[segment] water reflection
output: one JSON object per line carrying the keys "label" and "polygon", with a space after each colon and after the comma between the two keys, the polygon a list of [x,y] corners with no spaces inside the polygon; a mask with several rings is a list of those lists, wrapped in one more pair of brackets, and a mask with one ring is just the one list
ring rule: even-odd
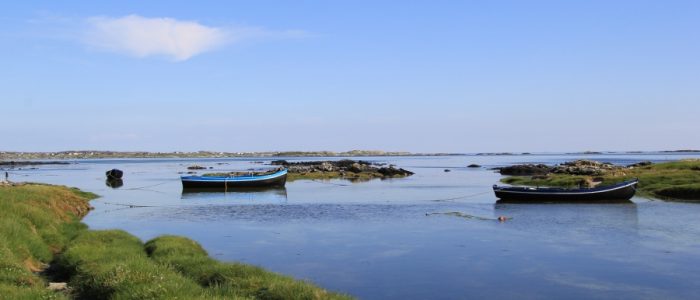
{"label": "water reflection", "polygon": [[191,201],[214,203],[223,204],[221,203],[236,204],[281,204],[287,202],[287,191],[285,187],[280,187],[276,188],[251,188],[231,190],[223,193],[220,189],[183,189],[182,192],[181,199]]}
{"label": "water reflection", "polygon": [[512,218],[512,224],[517,228],[546,232],[552,235],[569,236],[578,234],[577,239],[595,240],[609,238],[618,234],[635,234],[638,229],[638,208],[636,204],[630,201],[619,203],[591,204],[571,203],[525,204],[497,202],[494,206],[494,215]]}
{"label": "water reflection", "polygon": [[117,179],[109,178],[105,180],[105,185],[109,187],[114,189],[122,187],[123,185],[124,184],[122,179]]}

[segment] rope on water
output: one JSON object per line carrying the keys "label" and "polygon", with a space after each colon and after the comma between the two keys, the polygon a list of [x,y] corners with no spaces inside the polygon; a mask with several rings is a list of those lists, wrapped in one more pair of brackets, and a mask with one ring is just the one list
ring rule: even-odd
{"label": "rope on water", "polygon": [[132,188],[119,189],[122,190],[142,190],[153,187],[162,185],[171,182],[169,181],[164,181],[156,184],[144,186]]}
{"label": "rope on water", "polygon": [[493,191],[484,191],[486,192],[474,193],[476,194],[471,194],[455,197],[450,198],[432,199],[426,200],[424,201],[441,202],[445,202],[474,197],[490,193]]}

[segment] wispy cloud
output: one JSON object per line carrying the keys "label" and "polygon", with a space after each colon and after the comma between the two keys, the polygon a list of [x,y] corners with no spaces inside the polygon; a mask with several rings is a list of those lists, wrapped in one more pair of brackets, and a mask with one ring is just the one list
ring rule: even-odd
{"label": "wispy cloud", "polygon": [[89,26],[83,41],[90,46],[102,50],[125,54],[137,57],[165,56],[177,61],[183,61],[199,54],[217,49],[224,45],[254,38],[273,38],[302,37],[307,35],[302,31],[272,31],[255,27],[216,27],[206,26],[194,21],[184,21],[171,18],[148,18],[136,15],[129,15],[122,17],[93,17],[86,19]]}

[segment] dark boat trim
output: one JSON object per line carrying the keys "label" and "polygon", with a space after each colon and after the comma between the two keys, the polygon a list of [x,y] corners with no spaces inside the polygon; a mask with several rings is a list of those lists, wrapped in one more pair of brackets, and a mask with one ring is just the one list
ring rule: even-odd
{"label": "dark boat trim", "polygon": [[568,201],[627,200],[633,197],[636,191],[637,179],[613,185],[595,188],[573,189],[551,188],[515,187],[507,187],[494,185],[493,189],[497,197],[506,200],[561,201]]}
{"label": "dark boat trim", "polygon": [[280,187],[285,186],[287,174],[287,168],[274,173],[265,175],[251,175],[230,177],[200,176],[181,176],[182,185],[184,189],[194,188],[225,189],[234,188],[269,187]]}

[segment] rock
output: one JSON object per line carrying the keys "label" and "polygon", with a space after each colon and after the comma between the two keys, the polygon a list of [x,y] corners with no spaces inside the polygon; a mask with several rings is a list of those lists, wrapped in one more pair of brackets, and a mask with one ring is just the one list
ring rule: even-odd
{"label": "rock", "polygon": [[401,168],[387,167],[382,167],[377,170],[379,173],[387,177],[400,176],[409,176],[414,174],[414,173],[407,170]]}
{"label": "rock", "polygon": [[480,168],[481,166],[477,164],[471,164],[466,167],[470,168]]}
{"label": "rock", "polygon": [[444,169],[444,172],[450,172],[452,171],[448,169]]}
{"label": "rock", "polygon": [[207,168],[202,166],[196,165],[191,165],[193,166],[188,166],[187,169],[190,170],[198,170],[205,169]]}
{"label": "rock", "polygon": [[526,164],[522,165],[516,165],[504,167],[498,169],[501,175],[505,175],[522,176],[543,175],[549,173],[552,168],[548,166],[543,164]]}
{"label": "rock", "polygon": [[68,287],[66,282],[50,282],[47,288],[52,291],[62,291],[67,289]]}
{"label": "rock", "polygon": [[274,165],[280,165],[285,166],[290,165],[288,164],[290,163],[285,160],[274,160],[269,164]]}
{"label": "rock", "polygon": [[349,167],[347,169],[348,171],[356,173],[360,173],[362,172],[362,168],[360,164],[358,163],[354,163]]}
{"label": "rock", "polygon": [[317,168],[322,171],[329,172],[334,171],[335,167],[330,163],[328,162],[324,162]]}
{"label": "rock", "polygon": [[623,168],[615,166],[610,163],[606,163],[588,160],[577,160],[575,161],[562,163],[561,165],[554,167],[550,172],[560,174],[579,175],[598,176],[605,174],[611,170]]}

